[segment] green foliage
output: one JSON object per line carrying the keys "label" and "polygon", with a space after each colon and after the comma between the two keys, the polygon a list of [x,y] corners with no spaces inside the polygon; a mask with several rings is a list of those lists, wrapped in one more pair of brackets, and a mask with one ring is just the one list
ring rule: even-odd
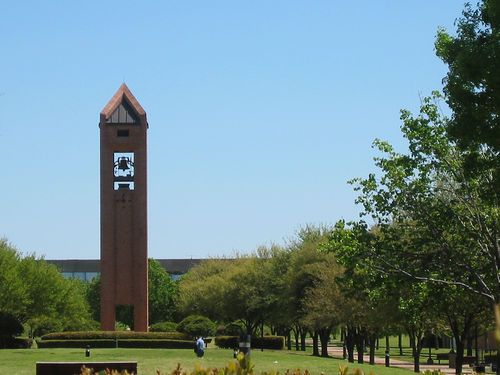
{"label": "green foliage", "polygon": [[28,349],[32,348],[33,344],[33,339],[29,338],[21,337],[3,336],[2,338],[0,335],[0,349]]}
{"label": "green foliage", "polygon": [[159,322],[151,325],[149,331],[152,332],[176,332],[177,330],[177,323],[169,321],[164,321],[166,322]]}
{"label": "green foliage", "polygon": [[208,318],[203,316],[197,315],[190,315],[182,320],[178,325],[177,328],[178,331],[189,335],[192,337],[202,336],[203,337],[210,336],[214,334],[216,329],[215,323]]}
{"label": "green foliage", "polygon": [[4,312],[0,312],[0,337],[12,337],[20,335],[24,329],[20,321],[16,317],[11,314]]}
{"label": "green foliage", "polygon": [[145,332],[123,331],[88,331],[84,332],[59,332],[47,334],[41,337],[42,340],[74,340],[103,339],[156,339],[187,340],[190,340],[190,336],[179,332]]}
{"label": "green foliage", "polygon": [[0,285],[2,286],[0,289],[0,302],[1,300],[0,311],[7,313],[10,313],[18,317],[24,316],[25,311],[25,307],[28,300],[27,285],[24,283],[19,271],[19,265],[21,257],[17,250],[9,244],[6,239],[0,239]]}
{"label": "green foliage", "polygon": [[453,115],[448,127],[450,135],[462,146],[469,146],[488,145],[497,155],[500,150],[500,83],[496,73],[500,67],[498,58],[500,54],[499,33],[500,19],[500,6],[497,0],[482,0],[475,9],[471,4],[466,4],[462,17],[457,20],[457,31],[455,36],[450,35],[443,29],[439,29],[435,44],[437,55],[448,65],[449,71],[444,81],[447,103],[453,111]]}
{"label": "green foliage", "polygon": [[[365,375],[365,373],[362,369],[358,368],[354,368],[350,373],[349,371],[349,367],[347,366],[339,365],[339,368],[338,375]],[[370,371],[369,375],[375,375],[373,371]]]}
{"label": "green foliage", "polygon": [[254,349],[261,349],[261,348],[265,349],[280,350],[284,349],[284,340],[285,340],[283,336],[264,336],[262,337],[258,336],[256,337],[252,337],[251,340],[251,344]]}
{"label": "green foliage", "polygon": [[231,322],[231,323],[224,325],[219,326],[217,329],[216,335],[225,336],[239,336],[245,333],[245,329],[241,322]]}
{"label": "green foliage", "polygon": [[255,255],[242,257],[233,260],[223,259],[212,259],[204,261],[189,271],[181,280],[179,287],[179,304],[180,310],[184,315],[195,314],[200,314],[218,321],[241,321],[247,333],[254,333],[261,322],[277,317],[285,282],[282,276],[281,271],[275,259],[283,250],[275,246],[270,248],[260,247]]}
{"label": "green foliage", "polygon": [[42,336],[40,341],[37,342],[39,347],[48,348],[64,347],[83,348],[88,345],[92,348],[111,348],[116,347],[118,341],[119,347],[150,348],[163,348],[192,349],[193,343],[190,336],[179,332],[145,332],[123,331],[90,331],[86,332],[63,332],[53,333]]}
{"label": "green foliage", "polygon": [[148,298],[149,304],[149,320],[150,324],[173,319],[176,311],[177,288],[177,284],[164,269],[159,262],[153,259],[148,259],[148,286],[149,294]]}
{"label": "green foliage", "polygon": [[153,339],[121,339],[117,340],[111,339],[87,339],[85,340],[41,340],[37,341],[38,348],[85,348],[88,346],[92,348],[116,348],[117,346],[121,348],[145,348],[152,349],[156,348],[169,349],[193,349],[193,342],[189,340]]}
{"label": "green foliage", "polygon": [[93,326],[88,307],[84,299],[85,289],[82,283],[64,279],[56,267],[33,255],[22,257],[18,251],[11,246],[4,240],[0,240],[0,285],[0,299],[3,303],[0,307],[0,312],[10,314],[16,318],[19,322],[24,323],[29,327],[31,336],[51,330],[87,329]]}
{"label": "green foliage", "polygon": [[91,312],[92,319],[96,321],[100,321],[100,277],[94,277],[90,282],[86,284],[85,296],[86,300]]}
{"label": "green foliage", "polygon": [[386,273],[398,272],[412,278],[450,285],[457,285],[488,298],[492,302],[500,299],[500,286],[497,273],[500,266],[500,259],[496,256],[500,230],[500,211],[497,197],[488,193],[492,188],[491,171],[483,171],[470,175],[466,169],[466,155],[449,140],[446,133],[447,119],[441,115],[439,108],[439,94],[435,93],[433,97],[423,99],[419,115],[415,117],[406,111],[402,112],[402,131],[409,143],[409,151],[405,154],[396,153],[387,143],[376,141],[375,145],[384,156],[375,158],[375,163],[381,172],[380,178],[372,174],[365,179],[356,179],[351,182],[360,193],[357,202],[363,205],[365,215],[371,215],[376,222],[381,235],[380,246],[369,246],[364,249],[365,260],[371,258],[371,262]]}
{"label": "green foliage", "polygon": [[134,329],[134,317],[133,315],[134,311],[132,305],[116,305],[115,310],[116,316],[115,329],[121,330],[125,330]]}
{"label": "green foliage", "polygon": [[439,369],[431,370],[427,369],[427,370],[421,372],[422,375],[444,375],[444,373]]}
{"label": "green foliage", "polygon": [[234,349],[239,347],[239,336],[224,336],[220,335],[222,336],[216,336],[215,339],[215,345],[220,348],[230,349]]}
{"label": "green foliage", "polygon": [[30,346],[25,346],[25,340],[17,339],[14,337],[19,335],[23,332],[24,328],[17,318],[11,314],[0,311],[0,349],[9,348],[16,348],[31,347],[31,341],[29,344]]}

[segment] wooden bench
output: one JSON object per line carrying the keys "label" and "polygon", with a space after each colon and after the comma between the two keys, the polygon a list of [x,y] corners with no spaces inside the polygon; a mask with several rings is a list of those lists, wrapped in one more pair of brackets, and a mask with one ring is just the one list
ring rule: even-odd
{"label": "wooden bench", "polygon": [[106,369],[119,371],[120,372],[125,370],[130,374],[137,374],[137,362],[133,361],[100,362],[82,361],[84,362],[36,362],[36,375],[77,375],[81,374],[81,369],[83,365],[87,368],[92,368],[95,372],[102,371]]}

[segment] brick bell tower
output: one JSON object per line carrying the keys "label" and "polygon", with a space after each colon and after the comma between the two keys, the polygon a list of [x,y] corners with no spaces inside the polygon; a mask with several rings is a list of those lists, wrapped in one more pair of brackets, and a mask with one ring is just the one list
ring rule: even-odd
{"label": "brick bell tower", "polygon": [[148,331],[148,269],[147,246],[147,133],[148,125],[145,111],[126,85],[122,85],[100,113],[100,156],[101,258],[101,330],[115,330],[116,307],[120,305],[131,306],[135,331]]}

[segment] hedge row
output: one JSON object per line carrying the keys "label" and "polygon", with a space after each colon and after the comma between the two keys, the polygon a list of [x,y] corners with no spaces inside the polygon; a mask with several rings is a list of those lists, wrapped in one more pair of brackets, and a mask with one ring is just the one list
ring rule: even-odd
{"label": "hedge row", "polygon": [[91,348],[114,348],[118,346],[120,348],[151,348],[174,349],[193,349],[194,345],[194,341],[180,340],[158,339],[121,339],[117,340],[111,339],[89,339],[85,340],[41,340],[37,341],[38,348],[85,348],[88,346]]}
{"label": "hedge row", "polygon": [[47,334],[41,337],[42,340],[84,340],[129,339],[133,340],[144,339],[156,340],[160,339],[165,340],[191,340],[190,336],[183,333],[177,332],[146,332],[124,331],[84,331],[80,332],[60,332]]}
{"label": "hedge row", "polygon": [[[280,350],[284,348],[284,337],[280,336],[266,336],[262,337],[251,337],[251,347],[256,348],[271,349]],[[239,347],[239,336],[216,336],[215,339],[215,345],[221,348],[229,348],[233,349]]]}
{"label": "hedge row", "polygon": [[29,338],[19,337],[10,337],[0,336],[0,349],[27,349],[32,347],[33,343],[33,339]]}

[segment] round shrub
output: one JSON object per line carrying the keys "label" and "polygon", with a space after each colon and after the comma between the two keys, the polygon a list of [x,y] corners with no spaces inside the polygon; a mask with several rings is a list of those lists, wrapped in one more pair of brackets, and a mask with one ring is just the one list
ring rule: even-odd
{"label": "round shrub", "polygon": [[168,321],[164,321],[166,322],[159,322],[152,325],[150,327],[149,331],[152,332],[176,332],[177,330],[177,323]]}
{"label": "round shrub", "polygon": [[216,327],[215,323],[208,318],[203,316],[197,315],[190,315],[184,319],[178,324],[177,329],[180,332],[190,335],[191,337],[202,336],[204,337],[214,335]]}
{"label": "round shrub", "polygon": [[8,313],[0,312],[0,349],[5,348],[12,348],[16,345],[14,344],[15,340],[14,337],[22,333],[24,329],[22,325],[16,317]]}

